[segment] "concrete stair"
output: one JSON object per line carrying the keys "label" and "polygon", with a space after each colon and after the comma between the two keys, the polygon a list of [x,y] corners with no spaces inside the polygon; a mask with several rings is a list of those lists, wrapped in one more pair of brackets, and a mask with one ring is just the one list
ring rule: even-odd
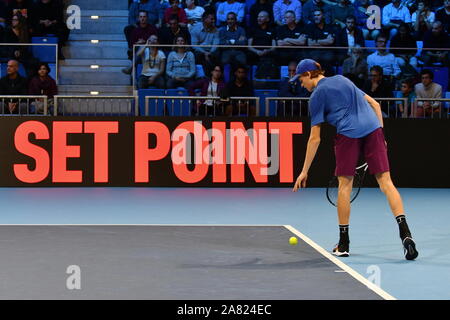
{"label": "concrete stair", "polygon": [[[128,3],[124,0],[71,0],[66,3],[80,6],[81,12],[81,30],[72,30],[67,45],[62,49],[66,60],[59,61],[59,94],[64,95],[89,95],[91,91],[98,91],[100,95],[132,95],[131,76],[122,73],[121,68],[128,67],[131,63],[127,58],[127,45],[123,30],[128,22]],[[99,69],[92,69],[90,65],[98,65]],[[91,16],[98,16],[98,19],[91,19]],[[98,43],[92,43],[91,40],[98,40]]]}

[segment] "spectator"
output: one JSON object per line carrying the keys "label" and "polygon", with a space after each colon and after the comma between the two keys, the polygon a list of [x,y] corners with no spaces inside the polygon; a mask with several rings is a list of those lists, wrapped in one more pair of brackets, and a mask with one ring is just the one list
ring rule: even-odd
{"label": "spectator", "polygon": [[408,8],[401,3],[401,0],[392,0],[392,3],[385,6],[382,11],[382,24],[384,29],[390,33],[389,39],[391,39],[397,32],[401,22],[411,23],[411,16]]}
{"label": "spectator", "polygon": [[180,87],[188,88],[195,75],[196,71],[196,67],[194,54],[185,47],[187,41],[181,36],[177,36],[175,45],[179,45],[170,53],[167,60],[167,68],[166,72],[168,80],[167,81],[167,88],[170,89]]}
{"label": "spectator", "polygon": [[339,62],[343,62],[351,53],[350,52],[351,48],[357,45],[361,47],[365,47],[365,42],[363,33],[356,25],[356,20],[355,16],[350,15],[344,20],[346,21],[345,28],[341,29],[336,35],[336,45],[339,47],[348,47],[348,49],[341,50],[338,58]]}
{"label": "spectator", "polygon": [[338,30],[342,29],[346,27],[346,21],[347,17],[352,16],[354,16],[355,12],[355,8],[353,4],[348,0],[339,0],[337,4],[331,8],[331,18],[332,24],[336,25]]}
{"label": "spectator", "polygon": [[[393,98],[393,92],[389,83],[383,79],[383,68],[377,65],[370,67],[369,80],[364,83],[363,91],[373,98]],[[395,114],[395,106],[393,106],[387,101],[381,101],[380,103],[383,115],[383,117],[388,117]]]}
{"label": "spectator", "polygon": [[170,0],[169,3],[170,3],[170,7],[165,10],[164,17],[164,22],[167,26],[168,28],[169,24],[169,20],[174,15],[178,17],[179,25],[182,27],[187,27],[188,20],[187,19],[186,13],[184,9],[179,7],[180,3],[179,0]]}
{"label": "spectator", "polygon": [[8,21],[12,19],[13,15],[20,13],[23,18],[25,19],[29,27],[31,24],[29,20],[27,20],[31,17],[32,13],[32,10],[33,2],[29,0],[11,0],[7,6],[6,11],[6,18],[5,16],[6,21]]}
{"label": "spectator", "polygon": [[320,9],[323,13],[325,21],[326,24],[330,24],[332,22],[331,17],[331,6],[323,1],[324,0],[307,0],[307,2],[303,5],[302,10],[302,19],[305,25],[306,24],[313,24],[314,22],[314,12],[318,9]]}
{"label": "spectator", "polygon": [[158,44],[158,37],[155,35],[151,35],[147,42],[147,46],[141,47],[137,54],[143,62],[143,66],[142,73],[139,75],[138,86],[139,89],[146,89],[150,87],[155,87],[159,89],[165,89],[165,78],[164,80],[166,56],[163,51],[159,49],[156,45]]}
{"label": "spectator", "polygon": [[397,96],[400,98],[407,98],[407,102],[405,106],[403,101],[397,101],[396,104],[400,114],[406,115],[411,114],[412,110],[413,104],[416,98],[416,95],[414,90],[414,86],[411,80],[406,79],[401,81],[401,90],[399,95]]}
{"label": "spectator", "polygon": [[59,59],[64,59],[64,56],[62,52],[62,48],[68,40],[69,34],[69,30],[66,25],[63,14],[63,8],[57,1],[53,0],[40,0],[32,10],[33,24],[33,35],[38,36],[45,36],[49,34],[54,34],[58,39],[58,47],[59,53],[58,55]]}
{"label": "spectator", "polygon": [[294,12],[295,18],[295,23],[299,23],[301,19],[302,15],[302,3],[298,0],[277,0],[273,5],[274,22],[278,25],[281,26],[288,24],[285,18],[286,11],[290,11]]}
{"label": "spectator", "polygon": [[348,78],[359,88],[363,88],[364,83],[367,78],[368,72],[368,67],[365,56],[363,50],[358,46],[356,46],[351,49],[351,54],[349,58],[345,59],[343,63],[343,67],[342,71],[344,76]]}
{"label": "spectator", "polygon": [[408,24],[404,23],[401,23],[397,34],[393,38],[390,43],[390,47],[395,48],[415,48],[415,50],[408,50],[394,49],[390,50],[397,58],[399,66],[402,67],[409,63],[412,67],[417,67],[417,59],[415,55],[417,51],[417,45],[416,41],[410,32]]}
{"label": "spectator", "polygon": [[[442,98],[442,88],[438,83],[433,82],[434,76],[433,72],[429,69],[425,69],[421,71],[421,83],[416,84],[414,89],[417,99],[424,98]],[[417,117],[432,117],[439,116],[440,112],[441,103],[437,101],[417,101],[416,104],[417,105],[415,115]]]}
{"label": "spectator", "polygon": [[[254,28],[250,28],[250,32],[248,38],[248,44],[249,48],[248,57],[248,61],[250,65],[257,65],[261,58],[269,59],[273,60],[275,56],[276,38],[276,33],[274,29],[270,26],[269,13],[265,11],[261,11],[258,15],[258,25]],[[266,46],[272,48],[254,48],[257,46]]]}
{"label": "spectator", "polygon": [[371,4],[370,0],[356,0],[354,4],[356,9],[355,8],[355,12],[356,20],[357,20],[356,25],[362,30],[364,37],[364,39],[376,39],[380,32],[380,30],[378,29],[369,30],[367,27],[367,18],[369,17],[369,13],[367,13],[367,9]]}
{"label": "spectator", "polygon": [[[19,12],[13,15],[11,22],[11,26],[6,29],[4,33],[4,39],[6,43],[26,44],[30,42],[30,38],[29,36],[25,18],[23,18]],[[7,59],[13,59],[18,61],[23,64],[26,70],[28,78],[31,78],[36,70],[37,60],[33,57],[29,47],[27,46],[16,46],[7,46],[4,53]]]}
{"label": "spectator", "polygon": [[412,22],[411,24],[415,32],[416,39],[423,39],[424,34],[428,31],[432,29],[432,25],[435,19],[435,13],[431,12],[427,4],[422,0],[418,2],[417,11],[412,14]]}
{"label": "spectator", "polygon": [[136,45],[145,44],[150,36],[153,35],[157,35],[158,32],[156,28],[152,25],[148,23],[148,16],[146,11],[141,11],[139,14],[139,23],[137,27],[132,31],[130,39],[131,43],[131,45],[129,48],[129,58],[131,55],[132,49],[134,45]]}
{"label": "spectator", "polygon": [[[181,27],[178,21],[178,16],[172,15],[169,19],[168,27],[164,26],[159,32],[159,39],[161,39],[160,43],[165,45],[174,44],[176,36],[181,36],[186,40],[187,44],[191,44],[191,37],[187,27]],[[171,50],[169,47],[165,47],[163,51],[167,56]]]}
{"label": "spectator", "polygon": [[259,13],[263,11],[267,13],[269,17],[269,20],[271,23],[274,22],[273,9],[273,5],[272,0],[256,0],[256,1],[250,8],[249,15],[250,13],[250,26],[251,28],[255,28],[259,27],[258,20]]}
{"label": "spectator", "polygon": [[202,15],[203,15],[205,11],[203,7],[197,5],[197,0],[186,0],[186,7],[185,9],[186,15],[188,22],[188,29],[189,29],[196,24],[196,23],[201,22]]}
{"label": "spectator", "polygon": [[[206,78],[200,79],[194,82],[189,86],[188,90],[189,96],[195,96],[196,94],[195,90],[200,90],[200,96],[205,97],[221,97],[223,91],[225,87],[225,83],[223,80],[223,69],[221,65],[216,65],[213,69],[211,73],[211,78]],[[217,100],[197,100],[193,112],[196,115],[221,115],[222,113],[220,109],[221,105]]]}
{"label": "spectator", "polygon": [[[325,23],[325,19],[322,10],[318,9],[314,11],[314,23],[307,26],[307,40],[308,46],[319,47],[331,47],[335,45],[335,41],[334,28],[330,25]],[[315,49],[311,50],[309,54],[313,59],[319,63],[328,75],[332,75],[333,73],[332,68],[335,63],[335,56],[332,49]]]}
{"label": "spectator", "polygon": [[[195,59],[197,63],[202,64],[204,69],[207,74],[210,74],[216,62],[218,53],[216,45],[220,43],[219,33],[215,25],[215,18],[214,13],[210,12],[205,12],[202,17],[202,23],[195,26],[190,30],[191,35],[191,39],[195,55]],[[212,47],[196,47],[196,45],[209,45]]]}
{"label": "spectator", "polygon": [[[302,25],[295,23],[296,19],[294,11],[287,11],[285,14],[286,25],[278,27],[277,34],[277,46],[290,46],[292,47],[305,46],[307,42],[307,38],[306,33]],[[291,49],[281,48],[278,53],[279,57],[279,63],[282,65],[287,65],[291,61],[298,61],[302,59],[303,55],[302,51],[298,49]]]}
{"label": "spectator", "polygon": [[389,77],[393,80],[400,75],[401,71],[399,64],[398,66],[398,61],[392,53],[387,53],[386,47],[387,37],[383,35],[379,35],[376,40],[376,45],[377,51],[367,57],[367,63],[369,68],[372,68],[374,66],[380,66],[383,70],[383,74]]}
{"label": "spectator", "polygon": [[[58,94],[57,86],[55,80],[49,76],[51,69],[47,63],[39,63],[37,71],[37,76],[33,77],[30,82],[29,87],[28,93],[31,95],[44,95],[48,97],[47,103],[48,107],[52,107],[54,105],[53,100],[54,96]],[[32,104],[36,108],[36,112],[40,114],[44,113],[44,101],[40,99],[36,99]]]}
{"label": "spectator", "polygon": [[253,100],[232,100],[228,98],[233,97],[254,97],[255,95],[253,87],[251,82],[247,78],[247,68],[244,66],[240,66],[236,68],[234,73],[235,77],[226,86],[222,97],[226,103],[225,114],[228,116],[246,114],[250,116],[256,115],[256,108]]}
{"label": "spectator", "polygon": [[[247,38],[245,32],[245,30],[237,25],[236,15],[233,11],[227,14],[227,26],[223,27],[219,30],[220,44],[225,45],[231,47],[238,45],[247,45]],[[233,69],[238,65],[246,65],[247,60],[245,52],[239,49],[221,49],[221,61],[222,65],[231,64]]]}
{"label": "spectator", "polygon": [[146,11],[148,19],[148,23],[157,27],[159,29],[162,25],[161,20],[162,22],[161,6],[159,0],[140,0],[137,2],[133,2],[129,8],[128,25],[124,31],[127,37],[127,41],[129,39],[133,30],[139,22],[139,16],[141,11]]}
{"label": "spectator", "polygon": [[446,33],[450,33],[450,0],[444,0],[444,7],[438,10],[437,11],[435,17],[436,20],[441,22]]}
{"label": "spectator", "polygon": [[[296,69],[298,62],[293,61],[288,64],[288,77],[283,78],[280,82],[278,92],[278,97],[309,97],[311,93],[307,89],[303,88],[299,79],[293,81],[289,81],[296,75]],[[290,100],[286,101],[278,101],[277,106],[277,116],[308,116],[308,106],[306,101]]]}
{"label": "spectator", "polygon": [[[20,76],[18,72],[19,68],[19,62],[16,60],[10,60],[7,64],[7,75],[0,79],[0,96],[9,96],[26,95],[28,94],[27,81],[24,77]],[[0,107],[3,114],[7,113],[14,114],[22,114],[26,113],[27,105],[26,103],[23,103],[16,99],[2,99],[0,102]]]}
{"label": "spectator", "polygon": [[[444,32],[442,23],[439,21],[435,21],[432,26],[432,30],[427,32],[424,37],[423,48],[439,48],[446,49],[450,48],[450,43],[448,34]],[[434,63],[439,63],[447,67],[449,58],[447,50],[423,50],[420,59],[423,61],[425,66],[430,66]]]}
{"label": "spectator", "polygon": [[238,2],[235,0],[227,0],[225,1],[220,3],[217,8],[217,18],[218,26],[222,26],[226,24],[227,16],[229,12],[233,12],[236,13],[238,23],[241,24],[243,23],[245,12],[245,4],[240,2]]}

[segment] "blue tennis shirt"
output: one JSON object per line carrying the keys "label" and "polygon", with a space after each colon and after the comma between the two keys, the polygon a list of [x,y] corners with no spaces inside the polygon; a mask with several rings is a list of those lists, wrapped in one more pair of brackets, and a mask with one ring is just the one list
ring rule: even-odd
{"label": "blue tennis shirt", "polygon": [[337,133],[352,138],[360,138],[369,134],[380,127],[382,127],[373,109],[365,99],[365,93],[356,87],[350,80],[345,77],[340,75],[330,77],[326,77],[319,81],[310,98],[309,107],[311,118],[311,127],[324,122],[328,123],[337,128]]}

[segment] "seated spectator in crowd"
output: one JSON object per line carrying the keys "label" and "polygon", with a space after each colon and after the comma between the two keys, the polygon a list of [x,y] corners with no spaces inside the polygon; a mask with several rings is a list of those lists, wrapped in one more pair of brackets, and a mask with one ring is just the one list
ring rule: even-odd
{"label": "seated spectator in crowd", "polygon": [[163,16],[161,12],[162,11],[161,6],[159,0],[140,0],[137,2],[133,2],[129,8],[128,25],[124,31],[128,39],[131,34],[132,30],[136,27],[139,22],[139,15],[141,11],[147,11],[148,23],[155,26],[159,29],[162,25],[162,18]]}
{"label": "seated spectator in crowd", "polygon": [[267,13],[269,17],[269,21],[272,22],[274,21],[273,10],[273,5],[272,0],[256,0],[256,2],[251,6],[249,11],[250,17],[250,27],[248,31],[251,31],[251,28],[257,28],[259,24],[258,23],[258,19],[259,13],[263,11]]}
{"label": "seated spectator in crowd", "polygon": [[[10,60],[7,64],[7,75],[0,79],[0,95],[8,96],[27,95],[28,91],[27,81],[24,77],[20,76],[18,72],[19,68],[19,62],[16,60]],[[3,114],[25,114],[27,109],[27,104],[23,102],[19,103],[19,99],[2,99],[0,102],[0,109]]]}
{"label": "seated spectator in crowd", "polygon": [[186,15],[188,22],[188,29],[189,29],[197,23],[201,22],[202,18],[203,13],[204,14],[205,10],[204,8],[198,5],[197,4],[197,0],[186,0],[185,3],[186,3],[186,7],[185,9]]}
{"label": "seated spectator in crowd", "polygon": [[[334,30],[333,26],[325,23],[325,19],[323,13],[320,9],[314,10],[314,23],[307,26],[306,28],[307,38],[307,42],[308,46],[321,47],[330,47],[335,46],[335,37]],[[327,75],[333,75],[333,67],[335,63],[335,56],[333,50],[328,48],[329,49],[313,49],[309,51],[309,56],[320,64],[325,71]]]}
{"label": "seated spectator in crowd", "polygon": [[337,29],[338,30],[342,29],[346,27],[346,21],[347,17],[352,16],[354,16],[355,12],[355,8],[353,4],[348,0],[339,0],[337,4],[331,8],[331,18],[332,24],[336,25]]}
{"label": "seated spectator in crowd", "polygon": [[[432,26],[432,30],[427,32],[424,37],[423,48],[439,48],[446,49],[450,48],[450,43],[448,34],[444,31],[442,23],[439,21],[435,21]],[[423,62],[425,66],[432,66],[433,63],[440,63],[444,66],[448,66],[449,59],[448,50],[423,50],[420,58]]]}
{"label": "seated spectator in crowd", "polygon": [[155,87],[159,89],[165,89],[165,78],[164,80],[166,56],[163,51],[159,49],[156,45],[158,44],[158,37],[155,35],[151,35],[147,42],[149,46],[145,46],[141,47],[137,53],[137,56],[141,57],[141,60],[143,64],[142,73],[139,75],[138,86],[139,89],[146,89],[150,87]]}
{"label": "seated spectator in crowd", "polygon": [[417,59],[415,55],[417,51],[417,45],[416,41],[410,32],[409,26],[405,23],[401,23],[397,33],[392,39],[390,43],[390,47],[395,48],[415,48],[415,50],[408,50],[394,49],[390,50],[397,58],[399,66],[402,67],[409,63],[412,67],[417,67]]}
{"label": "seated spectator in crowd", "polygon": [[362,31],[365,39],[370,40],[368,39],[372,39],[374,40],[379,35],[380,31],[379,29],[375,29],[369,30],[367,26],[367,19],[370,15],[367,11],[368,7],[372,4],[370,0],[356,0],[354,3],[355,8],[356,24]]}
{"label": "seated spectator in crowd", "polygon": [[[161,39],[160,43],[166,45],[175,43],[175,37],[181,36],[186,40],[187,44],[191,44],[191,36],[187,28],[188,27],[182,27],[178,22],[178,16],[174,15],[169,18],[168,28],[167,26],[162,27],[159,32],[159,39]],[[170,54],[171,48],[165,46],[163,50],[166,55]]]}
{"label": "seated spectator in crowd", "polygon": [[179,4],[179,0],[170,0],[170,7],[165,10],[164,17],[164,24],[166,24],[166,26],[169,26],[169,20],[174,15],[178,17],[179,25],[182,27],[187,27],[188,22],[185,10],[184,9],[179,7],[180,3]]}
{"label": "seated spectator in crowd", "polygon": [[[237,45],[241,46],[243,45],[247,45],[247,38],[245,32],[243,28],[237,25],[236,15],[233,11],[227,14],[227,26],[223,27],[219,30],[220,44],[228,46],[231,48]],[[221,65],[231,64],[233,69],[238,65],[246,65],[247,60],[246,57],[246,53],[241,49],[221,49]]]}
{"label": "seated spectator in crowd", "polygon": [[386,49],[387,37],[381,34],[376,38],[376,45],[377,51],[367,57],[367,63],[369,68],[372,68],[374,66],[380,66],[383,70],[383,75],[389,77],[393,80],[400,75],[401,71],[399,64],[398,66],[398,61],[394,55],[395,54],[389,53]]}
{"label": "seated spectator in crowd", "polygon": [[65,59],[62,50],[69,38],[69,30],[64,19],[64,13],[63,6],[56,0],[39,0],[31,10],[33,35],[40,37],[50,34],[54,34],[58,39],[58,51],[59,49],[58,58],[61,59]]}
{"label": "seated spectator in crowd", "polygon": [[[311,93],[307,89],[303,88],[299,79],[293,81],[289,81],[296,75],[296,69],[298,62],[293,61],[288,64],[288,77],[283,78],[280,82],[278,92],[278,97],[309,97]],[[277,102],[277,116],[308,116],[308,105],[306,101],[292,100],[281,100]]]}
{"label": "seated spectator in crowd", "polygon": [[[133,2],[130,7],[129,10],[128,25],[124,29],[124,33],[126,37],[128,43],[128,47],[132,49],[133,43],[131,39],[133,31],[141,24],[141,12],[145,12],[147,16],[147,24],[153,25],[157,27],[155,28],[160,28],[162,24],[162,15],[159,0],[139,0],[139,2]],[[129,50],[129,58],[132,56]]]}
{"label": "seated spectator in crowd", "polygon": [[[274,60],[275,56],[276,48],[276,34],[275,30],[270,26],[270,22],[269,13],[265,11],[261,11],[258,15],[258,24],[255,28],[250,28],[250,32],[248,36],[248,44],[249,48],[248,55],[248,61],[250,65],[257,65],[261,58]],[[272,48],[256,48],[256,46],[267,46]]]}
{"label": "seated spectator in crowd", "polygon": [[[414,89],[417,99],[424,98],[442,98],[442,86],[434,82],[433,83],[434,76],[433,72],[429,69],[425,69],[421,71],[421,83],[416,84]],[[441,107],[441,103],[438,101],[416,101],[416,108],[415,117],[439,117]]]}
{"label": "seated spectator in crowd", "polygon": [[154,26],[148,23],[148,16],[146,11],[141,11],[139,14],[139,23],[136,28],[132,31],[130,39],[131,45],[129,48],[129,57],[131,60],[132,54],[132,49],[134,45],[146,44],[147,41],[151,35],[158,35],[158,30]]}
{"label": "seated spectator in crowd", "polygon": [[298,0],[277,0],[273,5],[274,22],[279,26],[282,26],[287,24],[285,17],[286,11],[290,11],[294,12],[295,18],[295,23],[299,23],[301,19],[302,15],[302,3]]}
{"label": "seated spectator in crowd", "polygon": [[223,100],[225,104],[225,115],[229,116],[246,114],[250,116],[256,115],[256,109],[255,104],[253,100],[232,100],[228,98],[233,97],[254,97],[255,95],[252,83],[247,78],[247,68],[244,66],[238,66],[234,73],[234,78],[226,86],[222,95]]}
{"label": "seated spectator in crowd", "polygon": [[396,102],[399,113],[407,116],[411,114],[413,106],[413,104],[416,98],[416,95],[414,90],[414,86],[411,80],[406,79],[401,81],[400,94],[396,97],[403,98],[408,98],[406,106],[403,101],[398,101]]}
{"label": "seated spectator in crowd", "polygon": [[[196,96],[195,90],[200,90],[200,96],[205,97],[221,97],[221,96],[226,84],[223,80],[223,69],[221,65],[216,65],[212,71],[210,78],[203,78],[196,81],[191,84],[188,89],[189,96]],[[195,108],[192,110],[194,115],[214,115],[214,116],[223,114],[221,108],[222,106],[218,100],[208,99],[210,100],[197,100],[195,104]]]}
{"label": "seated spectator in crowd", "polygon": [[194,54],[185,47],[186,41],[182,36],[177,36],[175,45],[179,45],[170,53],[167,59],[167,65],[166,69],[167,79],[167,88],[170,89],[180,87],[188,88],[195,75],[196,71],[196,67]]}
{"label": "seated spectator in crowd", "polygon": [[351,53],[350,57],[344,60],[342,72],[344,76],[350,79],[358,88],[362,89],[365,81],[366,81],[368,73],[368,66],[364,54],[363,50],[358,46],[356,46],[351,49]]}
{"label": "seated spectator in crowd", "polygon": [[444,0],[444,7],[436,11],[435,20],[438,21],[440,21],[443,25],[445,32],[450,33],[450,0]]}
{"label": "seated spectator in crowd", "polygon": [[32,24],[29,18],[32,18],[33,5],[33,1],[29,0],[11,0],[7,5],[7,10],[5,19],[8,21],[12,19],[13,15],[14,15],[18,13],[23,17],[27,23],[27,24],[30,28]]}
{"label": "seated spectator in crowd", "polygon": [[[48,97],[47,103],[48,107],[54,106],[53,100],[54,96],[58,94],[57,86],[55,80],[49,76],[51,69],[47,63],[39,63],[37,71],[37,76],[32,78],[29,84],[29,88],[28,93],[31,95],[44,95]],[[37,99],[31,104],[36,108],[36,112],[40,114],[44,113],[44,99]]]}
{"label": "seated spectator in crowd", "polygon": [[304,24],[313,24],[314,22],[314,12],[318,9],[320,9],[323,13],[325,21],[326,24],[330,24],[332,22],[331,17],[331,11],[332,6],[326,3],[322,0],[307,0],[305,4],[303,5],[302,10],[302,19]]}
{"label": "seated spectator in crowd", "polygon": [[295,23],[296,19],[294,11],[287,11],[285,14],[286,25],[278,27],[276,34],[277,36],[277,46],[290,46],[294,49],[290,49],[282,48],[278,49],[279,63],[281,65],[287,65],[291,61],[300,61],[306,53],[305,50],[299,50],[298,46],[305,46],[307,43],[307,39],[306,32],[302,26],[302,25]]}
{"label": "seated spectator in crowd", "polygon": [[382,25],[385,30],[389,33],[389,39],[391,39],[397,32],[401,22],[407,23],[411,23],[411,16],[408,8],[402,4],[401,0],[392,0],[392,2],[384,7],[382,11]]}
{"label": "seated spectator in crowd", "polygon": [[229,12],[234,12],[237,16],[237,20],[239,24],[242,24],[244,20],[245,14],[245,4],[237,1],[235,0],[227,0],[225,1],[220,3],[217,8],[217,20],[218,26],[221,26],[226,25],[227,20],[227,16]]}
{"label": "seated spectator in crowd", "polygon": [[[218,59],[218,51],[216,45],[220,44],[219,32],[215,25],[215,17],[214,13],[210,12],[205,12],[202,17],[202,23],[195,26],[190,30],[191,36],[191,40],[195,56],[195,60],[198,64],[202,64],[205,71],[205,73],[209,74],[213,68]],[[211,45],[211,47],[196,47],[196,45]]]}
{"label": "seated spectator in crowd", "polygon": [[[36,66],[38,62],[33,56],[31,52],[30,47],[26,46],[16,46],[6,46],[4,50],[4,58],[16,60],[23,64],[27,73],[27,77],[31,78],[35,75]],[[9,43],[23,44],[30,43],[30,39],[26,22],[26,19],[22,17],[20,13],[17,13],[13,15],[11,22],[11,26],[6,28],[4,35],[4,42]]]}
{"label": "seated spectator in crowd", "polygon": [[343,62],[349,55],[350,57],[350,52],[351,48],[357,45],[361,47],[365,47],[365,42],[363,33],[356,25],[356,18],[350,14],[345,20],[345,28],[344,28],[337,32],[336,37],[336,46],[341,47],[348,47],[348,49],[340,50],[338,58],[338,62]]}
{"label": "seated spectator in crowd", "polygon": [[[382,67],[378,66],[372,66],[370,69],[369,80],[364,83],[363,90],[364,92],[373,98],[393,98],[393,91],[390,83],[383,79],[383,71]],[[383,115],[383,117],[387,117],[395,115],[396,111],[396,107],[388,101],[381,101],[380,103]]]}
{"label": "seated spectator in crowd", "polygon": [[435,13],[430,10],[428,3],[423,0],[419,0],[417,6],[417,10],[412,15],[411,20],[411,24],[415,32],[416,37],[418,40],[422,40],[425,33],[432,29],[432,25],[435,20]]}

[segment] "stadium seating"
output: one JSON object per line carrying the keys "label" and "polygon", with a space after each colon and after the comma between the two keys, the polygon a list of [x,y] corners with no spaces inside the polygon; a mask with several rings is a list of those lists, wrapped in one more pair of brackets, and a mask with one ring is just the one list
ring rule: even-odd
{"label": "stadium seating", "polygon": [[[49,46],[45,45],[47,46],[32,46],[32,52],[34,57],[38,59],[42,62],[55,63],[56,61],[56,51],[57,51],[55,46]],[[56,37],[32,37],[32,43],[35,44],[57,44],[58,42],[58,38]]]}
{"label": "stadium seating", "polygon": [[432,71],[434,75],[434,82],[435,82],[441,85],[442,87],[443,92],[447,91],[448,87],[448,68],[446,67],[434,67],[429,69],[433,70]]}
{"label": "stadium seating", "polygon": [[[177,116],[190,116],[191,114],[191,110],[189,102],[189,100],[183,100],[183,101],[176,99],[167,99],[166,104],[167,110],[170,115]],[[184,96],[188,96],[188,91],[184,88],[179,88],[175,89],[167,89],[166,92],[166,96],[178,96],[182,97]]]}
{"label": "stadium seating", "polygon": [[[265,105],[266,101],[265,101],[267,97],[277,97],[278,95],[278,90],[255,90],[255,96],[260,98],[260,109],[259,116],[265,116]],[[276,115],[275,101],[272,101],[269,106],[269,115],[272,116]]]}
{"label": "stadium seating", "polygon": [[[163,89],[140,89],[139,91],[138,89],[139,111],[139,115],[144,116],[145,114],[145,96],[164,96],[165,94],[165,90]],[[149,101],[149,110],[148,115],[153,116],[159,116],[164,115],[164,110],[165,106],[164,105],[163,100],[159,100],[156,102],[155,100],[151,99]]]}

